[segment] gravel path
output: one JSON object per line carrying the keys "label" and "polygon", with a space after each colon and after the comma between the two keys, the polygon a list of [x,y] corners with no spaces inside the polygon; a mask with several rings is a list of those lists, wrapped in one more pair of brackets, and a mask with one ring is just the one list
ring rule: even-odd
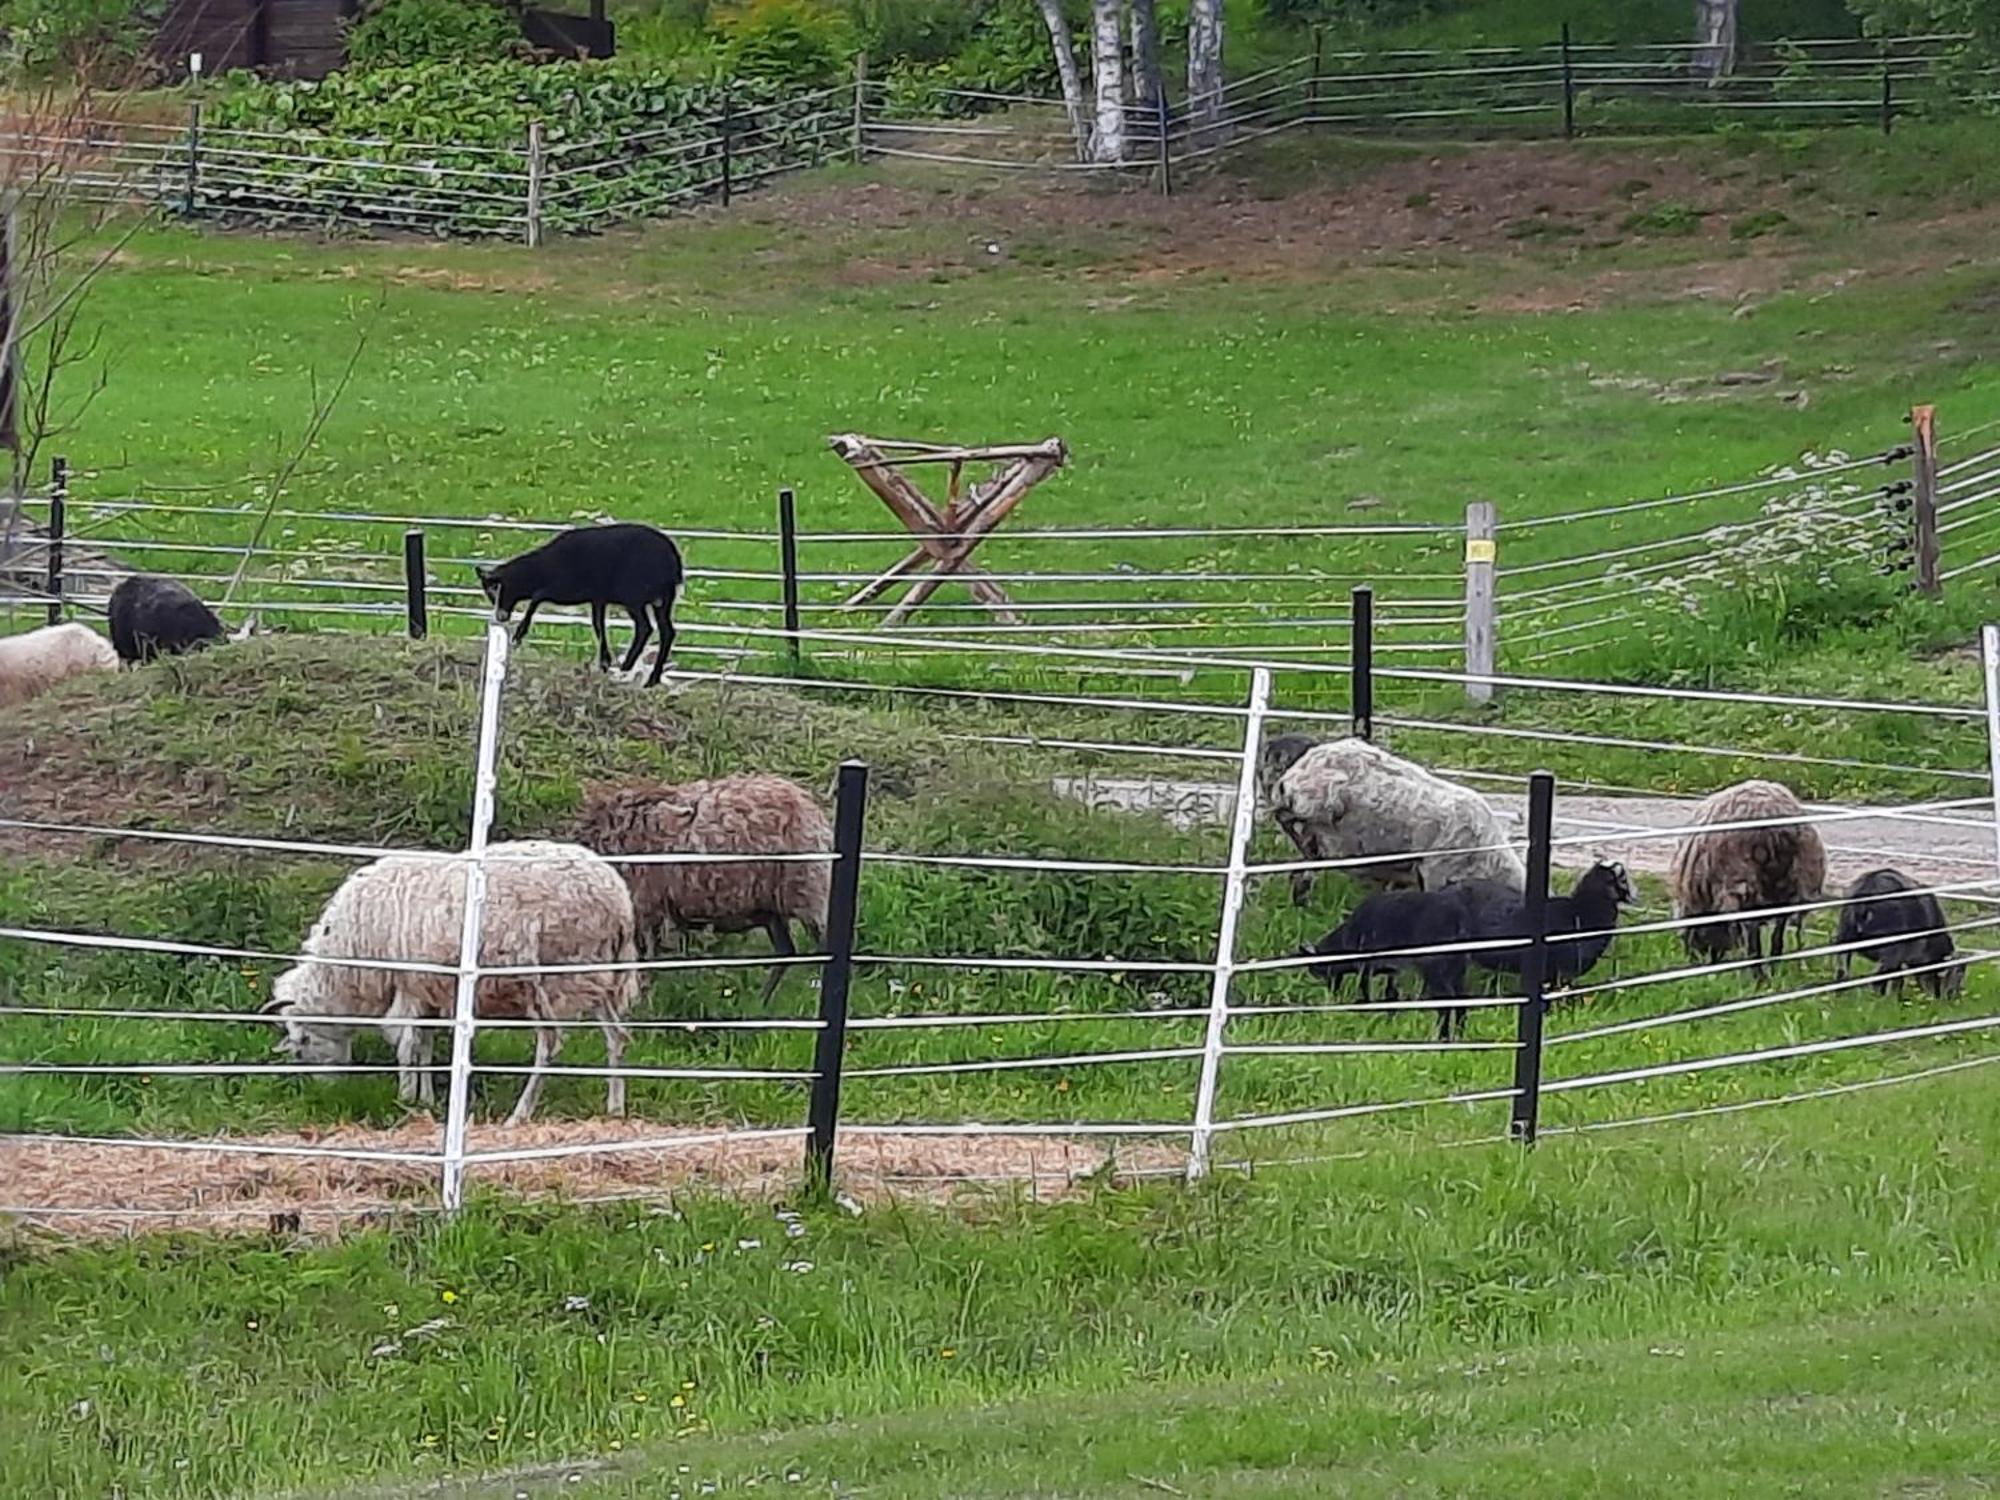
{"label": "gravel path", "polygon": [[[1829,883],[1839,888],[1867,869],[1894,864],[1922,885],[1944,885],[1986,878],[1994,873],[1995,845],[1980,808],[1954,809],[1942,814],[1905,813],[1887,806],[1864,816],[1820,825],[1829,853]],[[1602,797],[1558,794],[1555,819],[1557,865],[1582,870],[1600,858],[1620,861],[1635,873],[1665,875],[1676,840],[1649,834],[1686,825],[1695,799]],[[1154,812],[1180,828],[1228,821],[1234,810],[1234,788],[1226,784],[1087,777],[1056,779],[1055,791],[1100,806]],[[1489,800],[1517,837],[1525,838],[1526,797],[1522,794],[1493,794]],[[1814,809],[1840,813],[1849,809],[1829,805]]]}

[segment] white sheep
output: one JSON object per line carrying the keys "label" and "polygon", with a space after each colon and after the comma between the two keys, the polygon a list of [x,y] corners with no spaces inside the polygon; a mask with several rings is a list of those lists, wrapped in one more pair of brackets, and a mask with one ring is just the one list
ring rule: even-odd
{"label": "white sheep", "polygon": [[27,701],[66,680],[92,671],[115,670],[120,661],[111,643],[83,624],[71,622],[48,626],[0,640],[0,707]]}
{"label": "white sheep", "polygon": [[[1266,762],[1264,769],[1272,815],[1307,860],[1321,861],[1403,855],[1410,857],[1353,867],[1354,877],[1376,886],[1415,884],[1430,890],[1468,879],[1496,880],[1520,891],[1527,874],[1492,807],[1481,794],[1439,777],[1362,739],[1349,738],[1308,747],[1288,736],[1287,754],[1300,750],[1288,764]],[[1310,897],[1316,872],[1302,870],[1293,879],[1293,898],[1301,905]]]}
{"label": "white sheep", "polygon": [[[632,964],[636,959],[634,909],[625,883],[609,864],[579,845],[541,841],[491,844],[480,950],[481,968],[539,965]],[[431,1028],[406,1022],[453,1015],[456,1003],[456,974],[304,962],[278,976],[266,1012],[285,1017],[280,1052],[308,1065],[341,1066],[350,1060],[353,1031],[375,1020],[397,1049],[400,1099],[431,1103]],[[302,947],[310,957],[457,966],[461,950],[466,864],[461,860],[399,853],[358,869],[335,891]],[[474,993],[479,1017],[548,1023],[588,1015],[602,1025],[610,1070],[606,1111],[624,1113],[624,1079],[618,1074],[627,1034],[621,1022],[638,997],[637,971],[626,969],[481,978]],[[538,1024],[534,1067],[508,1123],[517,1126],[531,1117],[546,1071],[563,1042],[560,1027]]]}

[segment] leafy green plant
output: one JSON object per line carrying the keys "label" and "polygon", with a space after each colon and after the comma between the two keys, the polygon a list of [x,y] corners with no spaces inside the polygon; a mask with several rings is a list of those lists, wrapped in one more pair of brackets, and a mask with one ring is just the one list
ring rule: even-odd
{"label": "leafy green plant", "polygon": [[350,68],[360,70],[435,62],[463,63],[492,61],[522,50],[525,46],[516,14],[498,0],[375,0],[348,31],[347,50]]}
{"label": "leafy green plant", "polygon": [[1702,211],[1681,200],[1667,200],[1650,208],[1634,212],[1621,220],[1621,228],[1627,232],[1667,236],[1686,236],[1699,232],[1705,216]]}
{"label": "leafy green plant", "polygon": [[718,15],[718,29],[726,43],[725,56],[730,72],[743,77],[779,80],[801,86],[819,86],[844,73],[855,45],[852,30],[844,14],[816,0],[748,0]]}
{"label": "leafy green plant", "polygon": [[122,73],[136,61],[148,31],[136,0],[6,0],[0,7],[0,29],[4,29],[12,62],[18,68],[33,74],[65,73],[87,79],[100,79],[107,73]]}

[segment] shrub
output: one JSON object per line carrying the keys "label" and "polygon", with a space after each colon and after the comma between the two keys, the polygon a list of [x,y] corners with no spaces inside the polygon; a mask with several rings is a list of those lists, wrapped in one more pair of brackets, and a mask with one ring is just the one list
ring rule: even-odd
{"label": "shrub", "polygon": [[346,47],[351,70],[409,66],[429,62],[490,62],[525,49],[517,14],[496,0],[375,0],[349,30]]}
{"label": "shrub", "polygon": [[12,61],[17,68],[36,74],[62,72],[97,81],[128,72],[139,56],[148,31],[135,0],[6,0],[0,7],[0,27],[5,30]]}
{"label": "shrub", "polygon": [[805,87],[821,86],[846,73],[855,40],[845,16],[816,0],[746,0],[740,6],[721,12],[716,20],[725,44],[724,58],[729,72],[744,77],[777,80]]}

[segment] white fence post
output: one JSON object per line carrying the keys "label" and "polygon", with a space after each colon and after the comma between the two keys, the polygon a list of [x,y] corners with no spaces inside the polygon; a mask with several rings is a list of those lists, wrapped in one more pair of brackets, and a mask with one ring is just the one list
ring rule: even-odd
{"label": "white fence post", "polygon": [[1260,667],[1253,671],[1222,906],[1208,1020],[1189,1158],[1186,1171],[1187,1181],[1195,1182],[1207,1175],[1213,1127],[1214,1105],[1228,1014],[1230,988],[1235,964],[1236,933],[1245,893],[1249,846],[1255,818],[1258,770],[1264,721],[1269,703],[1271,680],[1269,669]]}
{"label": "white fence post", "polygon": [[476,1033],[476,995],[486,890],[486,850],[494,813],[499,709],[507,670],[509,639],[506,628],[491,624],[488,631],[479,720],[471,826],[465,855],[466,881],[443,1150],[442,1205],[447,1212],[455,1211],[463,1201],[473,1053]]}
{"label": "white fence post", "polygon": [[1475,501],[1467,505],[1465,524],[1465,663],[1468,700],[1480,704],[1491,702],[1495,688],[1489,679],[1494,675],[1497,653],[1497,600],[1496,596],[1497,512],[1493,502]]}
{"label": "white fence post", "polygon": [[1988,624],[1982,628],[1981,639],[1989,740],[1989,761],[1990,789],[1994,798],[1993,821],[1996,851],[1996,876],[2000,876],[2000,625]]}
{"label": "white fence post", "polygon": [[542,240],[546,166],[543,122],[534,119],[528,126],[525,242],[529,249],[539,248]]}

